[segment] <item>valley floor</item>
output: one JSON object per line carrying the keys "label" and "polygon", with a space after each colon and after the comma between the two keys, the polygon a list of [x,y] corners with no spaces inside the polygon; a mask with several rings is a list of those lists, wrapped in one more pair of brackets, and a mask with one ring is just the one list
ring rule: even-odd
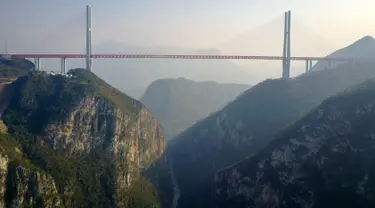
{"label": "valley floor", "polygon": [[173,199],[172,208],[176,208],[178,204],[178,202],[180,195],[180,190],[177,179],[175,174],[174,170],[173,166],[174,168],[173,162],[174,161],[170,160],[169,164],[171,172],[171,179],[173,186],[173,190],[174,188],[173,193],[174,193],[173,195]]}

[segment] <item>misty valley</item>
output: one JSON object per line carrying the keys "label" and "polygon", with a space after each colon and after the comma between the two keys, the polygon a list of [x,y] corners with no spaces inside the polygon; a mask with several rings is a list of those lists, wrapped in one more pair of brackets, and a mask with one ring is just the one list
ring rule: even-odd
{"label": "misty valley", "polygon": [[[67,37],[59,42],[49,36],[43,44],[36,44],[37,29],[28,27],[11,12],[2,8],[17,8],[31,19],[44,17],[47,28],[55,24],[45,16],[56,7],[55,19],[71,16],[60,13],[69,11],[80,3],[69,2],[52,4],[45,2],[47,10],[36,8],[42,3],[20,7],[19,3],[8,1],[0,9],[0,18],[4,15],[8,17],[1,27],[0,38],[9,37],[14,42],[12,50],[4,40],[4,53],[0,52],[0,207],[9,208],[29,207],[36,208],[262,208],[375,208],[375,39],[369,35],[361,36],[338,50],[328,46],[327,40],[293,19],[289,10],[284,15],[214,47],[185,47],[169,46],[151,47],[146,40],[183,42],[194,35],[189,20],[177,18],[183,13],[194,11],[202,25],[194,31],[203,37],[208,30],[215,31],[214,27],[206,30],[198,10],[210,6],[210,18],[218,9],[214,5],[231,10],[230,4],[201,2],[199,8],[194,2],[177,4],[169,3],[170,10],[153,5],[127,2],[126,6],[118,2],[115,7],[92,0],[105,20],[91,17],[91,6],[86,5],[84,28],[56,32]],[[142,47],[118,29],[112,31],[109,26],[125,23],[129,31],[137,31],[133,38],[145,41]],[[85,47],[85,52],[63,52],[68,47],[78,47],[72,36],[83,31],[87,34],[80,41]],[[166,26],[156,29],[146,23],[165,21],[171,24],[187,27],[178,33]],[[30,39],[22,38],[21,28],[29,30]],[[269,17],[269,11],[258,2],[257,8]],[[48,40],[60,43],[58,54]],[[316,41],[306,41],[298,36],[303,33],[308,37]],[[121,12],[131,16],[128,22],[122,19]],[[218,38],[222,32],[216,32],[214,36],[200,41]],[[334,39],[349,37],[343,32]],[[233,23],[228,33],[240,26]],[[241,8],[232,9],[241,17]],[[91,44],[92,37],[97,37],[100,41]],[[121,37],[106,39],[109,34]],[[298,8],[296,3],[288,2],[290,6]],[[270,38],[276,33],[280,40]],[[122,43],[119,39],[126,40],[132,44]],[[97,30],[92,20],[98,22]],[[277,76],[270,70],[277,69]],[[274,52],[268,49],[276,45]],[[14,36],[7,31],[16,31]],[[319,15],[314,21],[322,20]]]}

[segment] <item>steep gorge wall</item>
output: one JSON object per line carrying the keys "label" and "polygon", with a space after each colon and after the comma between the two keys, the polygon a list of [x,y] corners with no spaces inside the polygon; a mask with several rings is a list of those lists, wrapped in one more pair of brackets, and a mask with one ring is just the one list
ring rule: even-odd
{"label": "steep gorge wall", "polygon": [[375,140],[373,123],[375,119],[375,80],[370,80],[354,88],[327,99],[322,104],[285,130],[259,153],[225,169],[218,171],[215,176],[215,191],[217,203],[217,207],[256,207],[303,208],[340,207],[344,208],[355,207],[375,207],[374,180],[375,171],[374,154]]}
{"label": "steep gorge wall", "polygon": [[58,194],[58,190],[54,180],[51,175],[39,169],[31,164],[29,160],[22,158],[22,154],[18,143],[10,139],[4,134],[0,133],[0,207],[18,207],[22,206],[39,207],[61,207],[61,199]]}
{"label": "steep gorge wall", "polygon": [[[111,98],[97,90],[92,91],[76,90],[82,93],[78,96],[70,94],[74,91],[52,90],[72,85],[87,86],[64,80],[49,80],[55,78],[44,75],[32,75],[21,82],[17,80],[7,91],[7,98],[3,98],[1,105],[5,110],[2,114],[2,118],[9,129],[10,133],[14,135],[21,144],[22,150],[33,164],[51,176],[51,184],[56,184],[58,195],[61,199],[61,207],[123,207],[132,207],[134,203],[140,203],[129,196],[135,195],[147,204],[153,204],[154,200],[142,195],[144,191],[150,191],[153,198],[155,194],[151,185],[143,177],[142,172],[164,153],[166,144],[163,129],[152,115],[141,103],[128,97],[116,98]],[[47,86],[35,89],[29,87],[30,83],[35,85],[37,79],[44,81]],[[127,108],[116,100],[125,98]],[[22,197],[18,194],[13,193],[14,197]],[[57,82],[70,82],[64,83],[53,84]],[[3,175],[8,175],[8,169]],[[1,178],[7,184],[7,179]],[[21,185],[16,181],[15,186]],[[8,187],[1,186],[4,190]]]}
{"label": "steep gorge wall", "polygon": [[142,106],[138,106],[139,111],[137,115],[125,113],[111,103],[106,101],[99,96],[89,96],[82,99],[78,106],[69,114],[65,120],[57,120],[47,125],[44,130],[45,134],[44,138],[45,142],[50,143],[55,150],[62,151],[67,155],[88,154],[94,151],[104,151],[112,154],[120,161],[126,158],[128,163],[134,164],[136,169],[148,167],[151,163],[163,153],[165,149],[165,143],[163,131],[156,120],[149,111]]}

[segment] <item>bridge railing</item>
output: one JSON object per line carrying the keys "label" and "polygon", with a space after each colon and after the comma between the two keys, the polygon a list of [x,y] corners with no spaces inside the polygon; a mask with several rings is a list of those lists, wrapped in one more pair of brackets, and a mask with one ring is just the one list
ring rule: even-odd
{"label": "bridge railing", "polygon": [[[89,57],[96,59],[234,59],[257,60],[282,60],[286,58],[282,56],[254,56],[232,55],[195,55],[183,54],[179,55],[169,54],[162,55],[158,54],[93,54]],[[86,58],[86,54],[11,54],[11,56],[23,58]],[[318,57],[290,57],[290,60],[299,61],[305,61],[309,60],[318,61],[336,61],[345,62],[358,60],[351,58],[340,58]]]}

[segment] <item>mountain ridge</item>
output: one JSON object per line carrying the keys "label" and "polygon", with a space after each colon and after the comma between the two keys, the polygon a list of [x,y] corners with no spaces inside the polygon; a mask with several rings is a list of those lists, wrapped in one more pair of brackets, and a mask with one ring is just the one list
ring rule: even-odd
{"label": "mountain ridge", "polygon": [[267,145],[279,131],[287,127],[320,104],[323,100],[347,88],[360,83],[374,76],[373,63],[358,63],[355,65],[347,64],[332,70],[316,71],[307,75],[291,79],[266,80],[252,87],[221,110],[194,125],[175,138],[169,145],[166,153],[168,157],[173,157],[175,162],[174,168],[181,191],[179,207],[189,207],[210,206],[212,198],[214,173],[217,170],[228,166],[254,154]]}
{"label": "mountain ridge", "polygon": [[[374,129],[369,122],[375,119],[373,115],[374,109],[375,81],[372,79],[327,99],[322,104],[285,130],[265,148],[255,155],[228,168],[223,169],[217,172],[215,179],[218,207],[248,206],[261,207],[286,207],[290,208],[305,207],[372,207],[375,203],[371,186],[374,182],[368,179],[375,173],[370,168],[374,166],[370,158],[374,157],[372,151],[374,145],[371,133]],[[261,195],[266,191],[269,197]]]}
{"label": "mountain ridge", "polygon": [[169,78],[157,80],[151,83],[147,88],[145,94],[141,97],[140,101],[145,104],[148,109],[159,119],[165,130],[168,138],[172,138],[185,129],[212,113],[213,113],[223,107],[241,93],[250,87],[249,85],[235,84],[225,84],[212,81],[207,81],[199,82],[180,77],[175,79]]}
{"label": "mountain ridge", "polygon": [[[161,206],[162,202],[159,198],[156,189],[144,175],[143,171],[151,166],[154,161],[161,157],[165,149],[165,138],[163,129],[149,111],[138,101],[122,93],[108,84],[92,73],[84,69],[74,69],[67,72],[72,76],[52,75],[45,72],[33,72],[19,78],[10,84],[6,85],[2,93],[0,103],[2,107],[1,118],[7,127],[13,143],[18,143],[18,149],[8,149],[13,154],[20,153],[24,156],[23,163],[14,163],[14,159],[1,155],[1,174],[10,176],[3,177],[0,183],[1,190],[5,192],[5,198],[0,198],[0,203],[10,206],[82,207],[108,207]],[[6,146],[1,146],[3,139],[0,134],[0,150],[4,150]],[[29,174],[23,175],[17,175],[23,171]],[[23,181],[31,185],[23,185]],[[39,187],[36,191],[33,187]]]}
{"label": "mountain ridge", "polygon": [[[357,61],[367,61],[372,60],[372,58],[375,54],[375,39],[371,36],[367,35],[359,39],[353,43],[343,48],[333,52],[326,56],[328,58],[346,58],[357,59]],[[318,61],[313,67],[311,70],[314,71],[318,70],[331,69],[339,66],[343,64],[344,63],[338,62],[332,62],[330,66],[326,61]]]}

